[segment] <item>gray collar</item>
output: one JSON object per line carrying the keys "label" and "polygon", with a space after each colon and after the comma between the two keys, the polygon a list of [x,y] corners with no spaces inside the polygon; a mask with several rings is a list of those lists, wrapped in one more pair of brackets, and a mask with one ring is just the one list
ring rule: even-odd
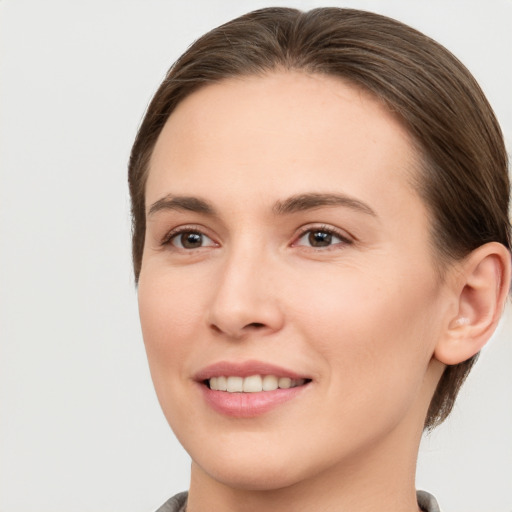
{"label": "gray collar", "polygon": [[[182,492],[171,498],[159,508],[156,512],[185,512],[188,494],[187,492]],[[425,491],[417,491],[417,500],[419,506],[423,512],[441,512],[438,504],[434,496]]]}

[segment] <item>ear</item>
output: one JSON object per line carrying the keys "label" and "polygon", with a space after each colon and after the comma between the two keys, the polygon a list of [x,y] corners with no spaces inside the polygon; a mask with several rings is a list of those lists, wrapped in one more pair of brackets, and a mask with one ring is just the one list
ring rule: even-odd
{"label": "ear", "polygon": [[460,263],[454,276],[453,288],[456,305],[447,321],[446,327],[436,346],[434,353],[435,358],[447,365],[452,365],[460,363],[470,358],[481,350],[493,333],[501,316],[510,287],[511,257],[506,247],[496,242],[491,242],[476,249]]}

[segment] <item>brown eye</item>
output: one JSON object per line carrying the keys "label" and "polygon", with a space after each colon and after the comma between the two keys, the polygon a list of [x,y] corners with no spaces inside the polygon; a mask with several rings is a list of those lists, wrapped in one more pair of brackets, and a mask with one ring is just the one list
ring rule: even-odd
{"label": "brown eye", "polygon": [[324,231],[310,231],[308,235],[308,240],[309,244],[313,247],[325,247],[331,245],[333,236],[332,234]]}
{"label": "brown eye", "polygon": [[207,246],[214,246],[215,244],[210,238],[202,233],[195,231],[184,231],[173,236],[171,240],[171,244],[176,247],[182,249],[195,249]]}
{"label": "brown eye", "polygon": [[294,245],[316,248],[327,248],[333,246],[339,245],[341,246],[351,244],[352,241],[338,233],[329,229],[318,228],[316,229],[310,229],[304,232]]}

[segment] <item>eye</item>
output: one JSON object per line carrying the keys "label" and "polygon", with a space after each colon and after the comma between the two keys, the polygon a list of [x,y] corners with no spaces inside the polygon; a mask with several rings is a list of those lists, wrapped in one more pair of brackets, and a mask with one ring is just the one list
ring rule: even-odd
{"label": "eye", "polygon": [[303,246],[317,248],[323,248],[341,244],[349,244],[353,243],[349,239],[329,228],[314,228],[303,232],[300,237],[294,245],[299,246]]}
{"label": "eye", "polygon": [[193,230],[185,230],[173,233],[170,235],[165,243],[180,249],[190,250],[205,247],[210,247],[218,245],[213,240],[203,233]]}

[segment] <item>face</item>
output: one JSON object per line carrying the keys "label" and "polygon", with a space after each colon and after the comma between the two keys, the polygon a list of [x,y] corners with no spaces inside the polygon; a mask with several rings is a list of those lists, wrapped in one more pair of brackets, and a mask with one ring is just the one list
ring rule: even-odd
{"label": "face", "polygon": [[168,120],[153,151],[146,191],[147,229],[139,286],[140,317],[152,376],[161,406],[174,432],[193,459],[193,471],[219,482],[250,489],[276,488],[311,479],[324,473],[362,466],[376,456],[402,452],[418,439],[435,380],[432,358],[445,301],[442,282],[438,281],[429,240],[429,218],[425,207],[409,182],[419,164],[407,132],[378,100],[336,78],[286,72],[226,81],[202,88],[183,101]]}

